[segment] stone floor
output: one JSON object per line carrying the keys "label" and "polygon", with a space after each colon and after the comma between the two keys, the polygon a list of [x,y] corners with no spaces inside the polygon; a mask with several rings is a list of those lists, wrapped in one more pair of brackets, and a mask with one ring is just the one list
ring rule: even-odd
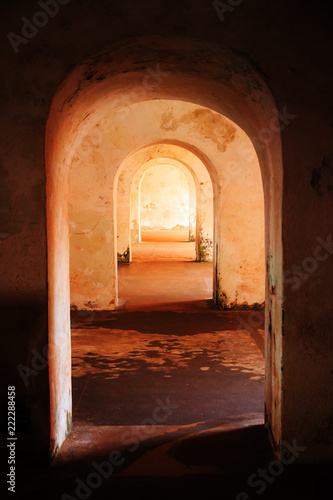
{"label": "stone floor", "polygon": [[256,498],[306,500],[326,498],[324,491],[330,484],[330,474],[326,468],[286,466],[266,481],[257,477],[260,468],[268,469],[275,460],[264,427],[264,320],[262,312],[215,311],[212,302],[212,264],[193,262],[193,243],[182,242],[173,247],[168,242],[146,243],[133,246],[133,263],[119,267],[119,286],[120,308],[115,312],[74,312],[72,319],[73,429],[52,467],[29,470],[22,498],[72,500],[76,498],[110,499],[128,496],[151,499],[170,498],[175,499],[200,498],[248,500]]}
{"label": "stone floor", "polygon": [[[84,316],[74,313],[72,324],[73,394],[74,423],[86,422],[96,425],[138,425],[152,415],[157,399],[169,398],[176,407],[168,417],[167,425],[186,425],[204,421],[254,414],[263,418],[264,408],[264,318],[262,312],[225,312],[214,309],[212,301],[212,264],[193,262],[194,243],[157,243],[134,244],[132,263],[119,265],[119,295],[121,304],[117,312],[95,312]],[[255,316],[259,328],[250,327],[249,316]]]}
{"label": "stone floor", "polygon": [[176,407],[168,417],[167,424],[186,425],[203,421],[220,419],[255,413],[264,416],[264,348],[263,329],[246,331],[248,313],[208,311],[197,312],[149,311],[95,314],[93,323],[75,326],[72,333],[74,423],[88,422],[94,425],[138,425],[153,414],[157,399],[169,398]]}

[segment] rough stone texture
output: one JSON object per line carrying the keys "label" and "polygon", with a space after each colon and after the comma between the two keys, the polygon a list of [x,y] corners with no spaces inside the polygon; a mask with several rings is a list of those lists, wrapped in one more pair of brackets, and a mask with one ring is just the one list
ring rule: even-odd
{"label": "rough stone texture", "polygon": [[[144,150],[146,162],[137,172],[134,176],[132,181],[131,200],[131,209],[134,219],[138,219],[138,201],[139,185],[143,172],[149,167],[167,160],[171,164],[178,167],[186,176],[189,184],[190,192],[190,241],[196,241],[196,248],[197,260],[200,261],[199,250],[199,246],[201,238],[201,232],[208,235],[213,239],[214,224],[213,221],[213,209],[214,211],[212,182],[208,171],[203,162],[194,154],[189,150],[178,145],[170,144],[160,144],[148,147]],[[123,220],[121,224],[118,217],[118,234],[122,227],[126,227]],[[197,222],[201,217],[203,226],[200,232]],[[213,253],[209,253],[209,261],[213,260]],[[144,161],[135,155],[136,161]],[[119,203],[125,203],[125,200],[119,199]],[[118,244],[119,246],[119,240],[123,241],[119,234]],[[126,165],[126,172],[131,173]],[[118,197],[121,193],[118,189]]]}
{"label": "rough stone texture", "polygon": [[[256,146],[262,170],[266,209],[266,254],[267,262],[266,309],[266,364],[270,369],[266,389],[267,419],[279,449],[282,439],[296,440],[307,448],[301,459],[305,461],[332,460],[332,357],[331,332],[333,276],[331,255],[304,278],[296,289],[283,279],[283,271],[294,274],[293,265],[302,266],[316,249],[318,236],[326,240],[331,233],[333,202],[329,170],[322,161],[332,154],[332,57],[331,2],[314,3],[245,1],[226,14],[222,23],[211,2],[200,0],[137,3],[131,0],[71,2],[60,7],[59,13],[15,52],[5,35],[10,32],[21,33],[24,15],[30,20],[38,8],[36,3],[16,0],[1,4],[2,59],[1,126],[1,184],[4,188],[1,209],[2,224],[0,249],[3,266],[1,284],[6,349],[2,366],[5,385],[16,384],[20,410],[32,446],[39,453],[49,448],[49,427],[48,372],[42,369],[26,387],[16,369],[18,364],[30,365],[33,349],[41,350],[47,343],[47,299],[54,305],[49,310],[49,339],[56,347],[63,333],[69,350],[69,290],[65,280],[54,281],[56,256],[58,274],[61,268],[68,279],[68,241],[63,234],[68,222],[59,200],[65,194],[68,175],[63,160],[82,138],[79,122],[90,117],[98,100],[108,89],[104,79],[108,69],[94,66],[103,56],[97,56],[77,68],[72,83],[63,80],[88,54],[96,54],[102,46],[130,36],[155,34],[194,37],[231,48],[237,56],[232,57],[227,49],[213,50],[206,42],[178,40],[178,49],[159,49],[155,43],[135,43],[131,50],[133,65],[128,65],[124,51],[106,50],[105,57],[114,62],[115,87],[127,91],[139,82],[132,76],[151,63],[156,69],[156,61],[165,62],[164,71],[185,75],[181,87],[177,78],[170,78],[161,95],[156,89],[155,96],[187,99],[207,106],[228,116],[247,132]],[[49,220],[49,250],[47,254],[46,228],[44,148],[45,130],[52,100],[62,84],[54,105],[60,113],[52,113],[47,144],[54,175],[48,179],[48,192],[58,186],[59,197],[49,199],[49,207],[56,209],[59,217]],[[277,107],[281,112],[284,107],[295,117],[281,123],[283,162],[277,136],[263,149],[258,132],[278,122],[271,109]],[[53,448],[60,445],[66,434],[66,419],[62,419]],[[84,88],[86,108],[84,112],[73,108]],[[65,376],[63,364],[53,366],[54,374]],[[69,411],[68,380],[63,389]],[[67,127],[61,119],[61,107],[66,113]],[[94,94],[92,82],[104,90]],[[51,287],[47,286],[47,258]],[[59,136],[52,139],[57,123]]]}
{"label": "rough stone texture", "polygon": [[[72,303],[81,308],[112,309],[117,304],[116,269],[111,257],[117,251],[118,261],[129,262],[131,258],[128,252],[130,231],[130,194],[134,175],[143,164],[153,166],[151,155],[158,157],[161,153],[161,147],[158,143],[158,139],[174,144],[180,141],[187,149],[194,146],[206,157],[206,164],[183,153],[179,156],[175,147],[172,151],[178,161],[189,160],[188,167],[195,177],[197,196],[197,261],[213,261],[214,241],[213,204],[215,199],[216,229],[215,239],[218,249],[215,263],[219,282],[215,288],[225,293],[227,305],[261,303],[264,299],[264,214],[262,186],[258,162],[254,149],[245,133],[229,120],[216,113],[189,103],[175,101],[155,100],[134,104],[108,114],[89,131],[75,153],[71,168],[69,193],[71,237],[71,285]],[[117,249],[114,248],[114,237],[112,233],[113,208],[117,214]],[[212,188],[212,175],[218,175],[219,185]],[[148,143],[156,144],[147,150],[139,148]],[[213,137],[207,140],[209,129]],[[218,141],[216,137],[216,129],[220,131]]]}

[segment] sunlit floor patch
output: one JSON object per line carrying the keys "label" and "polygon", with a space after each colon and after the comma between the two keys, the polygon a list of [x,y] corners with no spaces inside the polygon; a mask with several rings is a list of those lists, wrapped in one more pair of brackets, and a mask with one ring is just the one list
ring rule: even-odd
{"label": "sunlit floor patch", "polygon": [[221,313],[215,310],[199,313],[147,312],[96,314],[94,323],[87,325],[78,325],[72,332],[74,421],[88,419],[96,425],[107,425],[138,424],[153,413],[156,398],[169,397],[177,406],[168,423],[185,424],[200,420],[222,418],[252,412],[263,412],[264,386],[263,330],[257,330],[256,335],[238,327],[240,314],[246,319],[246,312]]}

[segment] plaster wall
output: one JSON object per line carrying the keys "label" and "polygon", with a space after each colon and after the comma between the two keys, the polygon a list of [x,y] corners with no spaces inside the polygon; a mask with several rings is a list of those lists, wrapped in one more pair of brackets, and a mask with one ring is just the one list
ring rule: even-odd
{"label": "plaster wall", "polygon": [[[205,153],[218,176],[218,185],[214,185],[214,196],[208,176],[200,182],[198,206],[197,227],[199,245],[198,260],[208,260],[213,252],[213,219],[212,215],[213,197],[218,208],[216,215],[216,241],[220,249],[216,263],[218,280],[216,287],[218,300],[225,306],[236,304],[251,304],[264,301],[264,211],[262,183],[258,160],[253,147],[245,133],[228,119],[210,110],[189,103],[159,100],[143,102],[129,107],[126,120],[121,110],[106,117],[84,138],[72,162],[70,185],[71,298],[71,304],[81,309],[115,309],[117,301],[116,271],[112,256],[116,250],[111,230],[113,214],[110,207],[115,203],[119,228],[117,234],[121,234],[124,225],[127,242],[129,238],[129,187],[132,179],[127,166],[120,168],[121,158],[130,155],[135,145],[140,146],[144,141],[152,143],[159,139],[182,142],[188,139]],[[114,195],[117,191],[127,193],[126,200],[120,203]],[[139,167],[132,161],[135,170]],[[120,253],[118,244],[118,259]]]}
{"label": "plaster wall", "polygon": [[[141,181],[146,172],[153,165],[157,166],[166,163],[173,166],[182,172],[186,179],[188,187],[189,207],[188,221],[189,239],[191,241],[195,241],[196,237],[196,223],[197,183],[194,178],[194,171],[193,173],[180,161],[169,158],[162,158],[164,157],[150,160],[137,171],[133,178],[131,186],[131,219],[130,223],[131,227],[130,235],[131,237],[131,242],[137,242],[141,241],[140,208],[140,189]],[[169,148],[175,151],[186,153],[186,150],[175,146],[169,145]],[[156,148],[157,152],[162,145]],[[190,154],[188,150],[186,154]],[[205,167],[202,168],[206,171]]]}
{"label": "plaster wall", "polygon": [[189,232],[189,185],[186,177],[181,170],[169,165],[161,165],[150,168],[141,179],[140,200],[141,231],[159,231],[182,230]]}
{"label": "plaster wall", "polygon": [[[196,261],[213,261],[213,253],[212,243],[214,236],[214,196],[211,176],[202,160],[187,148],[169,143],[154,145],[146,148],[140,153],[134,154],[131,160],[123,166],[118,182],[118,204],[125,205],[126,201],[121,185],[124,180],[134,175],[131,186],[131,234],[133,241],[139,241],[139,187],[142,176],[148,167],[166,162],[182,170],[188,180],[190,191],[190,233],[191,241],[196,241]],[[126,225],[126,221],[118,210],[118,248],[125,250],[129,247]],[[136,160],[147,162],[133,174],[132,168]],[[196,223],[200,219],[200,226]]]}
{"label": "plaster wall", "polygon": [[[82,1],[60,6],[59,14],[14,52],[5,34],[12,32],[21,34],[23,15],[31,20],[38,6],[33,2],[15,0],[1,4],[0,19],[2,38],[1,136],[1,287],[4,336],[2,374],[3,386],[16,385],[17,414],[26,443],[41,456],[49,447],[50,393],[58,393],[57,381],[62,374],[58,371],[49,388],[48,369],[41,370],[25,384],[17,369],[20,364],[31,368],[35,349],[40,354],[48,343],[68,332],[68,271],[65,209],[61,203],[66,197],[66,186],[72,145],[77,146],[87,132],[87,122],[105,106],[102,96],[113,92],[120,102],[119,88],[128,95],[127,103],[139,100],[139,91],[132,91],[147,75],[146,66],[155,71],[159,62],[163,71],[169,71],[168,81],[161,81],[149,92],[156,97],[181,98],[207,106],[229,117],[246,131],[257,148],[264,184],[266,211],[266,363],[271,375],[266,384],[267,425],[271,428],[278,450],[284,438],[307,447],[297,460],[309,461],[332,461],[332,301],[333,279],[331,252],[312,272],[304,270],[319,244],[317,238],[330,242],[333,201],[331,186],[332,122],[331,96],[332,80],[332,54],[331,4],[324,1],[318,9],[310,2],[300,5],[286,0],[243,2],[220,19],[211,2],[192,0],[183,4],[156,0],[155,4],[119,1]],[[180,34],[179,40],[163,51],[157,39],[132,44],[130,64],[117,40],[156,33],[171,39]],[[52,404],[54,448],[60,445],[67,431],[65,411],[54,421]],[[47,252],[46,226],[45,131],[49,115],[47,145],[49,248]],[[260,131],[273,125],[274,133],[265,144]],[[105,74],[115,75],[114,84],[106,85]],[[87,54],[99,54],[84,64],[79,64]],[[60,342],[62,360],[66,358],[66,345]],[[98,51],[106,43],[112,43],[112,50]],[[230,47],[233,57],[227,51],[216,47]],[[61,245],[65,256],[60,261]],[[188,45],[185,37],[194,37]],[[68,383],[61,387],[68,393]],[[281,131],[282,157],[279,138]]]}

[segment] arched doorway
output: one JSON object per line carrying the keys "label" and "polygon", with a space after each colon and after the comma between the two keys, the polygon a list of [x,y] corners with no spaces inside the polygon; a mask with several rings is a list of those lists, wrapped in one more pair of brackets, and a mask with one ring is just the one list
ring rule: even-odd
{"label": "arched doorway", "polygon": [[[213,260],[213,249],[204,246],[204,239],[208,238],[212,243],[214,229],[213,224],[214,200],[212,180],[204,161],[191,150],[188,144],[170,141],[146,146],[130,154],[120,166],[116,178],[117,206],[126,208],[117,210],[117,227],[118,261],[123,262],[131,262],[131,242],[139,242],[139,212],[138,207],[139,185],[143,174],[152,166],[167,163],[181,169],[186,176],[190,187],[190,240],[196,241],[196,261]],[[206,251],[200,253],[200,247]],[[196,222],[201,220],[201,226]]]}
{"label": "arched doorway", "polygon": [[[203,106],[234,121],[246,134],[255,146],[260,163],[265,199],[267,273],[266,282],[266,365],[267,376],[266,393],[266,413],[267,423],[278,447],[281,439],[281,380],[282,272],[281,213],[282,166],[279,132],[272,132],[271,122],[277,118],[273,113],[275,103],[265,84],[250,66],[233,54],[212,44],[200,41],[156,38],[152,48],[152,40],[148,37],[141,39],[140,45],[132,40],[120,44],[112,49],[113,63],[108,62],[106,50],[97,61],[93,58],[80,65],[68,78],[55,97],[47,127],[46,151],[49,276],[49,323],[51,402],[51,454],[59,449],[69,429],[71,416],[69,287],[68,278],[69,263],[68,242],[68,183],[69,169],[75,154],[87,131],[98,124],[102,124],[106,114],[121,107],[125,117],[131,106],[148,99],[177,99]],[[136,64],[146,43],[151,53],[150,66],[154,68],[154,77],[144,69],[138,70]],[[107,230],[111,239],[115,238],[113,213],[111,206]],[[116,290],[116,272],[114,264],[109,278]],[[217,293],[228,301],[228,295],[218,287]],[[92,64],[96,72],[94,78],[90,77]],[[114,308],[116,300],[115,295],[109,306]],[[112,262],[116,262],[114,241]],[[218,191],[219,183],[215,177],[214,185]],[[217,261],[221,262],[220,255],[215,252]],[[272,133],[263,135],[263,129]],[[271,341],[272,330],[275,341]]]}
{"label": "arched doorway", "polygon": [[[187,210],[188,214],[183,214],[183,221],[181,217],[174,228],[178,225],[180,230],[185,231],[184,235],[178,235],[186,241],[195,241],[196,237],[196,188],[196,184],[193,175],[187,167],[182,163],[172,159],[167,159],[159,158],[154,161],[154,167],[149,167],[151,168],[168,165],[173,169],[176,169],[183,174],[181,190],[187,201],[179,199],[175,206],[180,205],[182,211]],[[135,221],[135,215],[137,216],[138,224],[138,241],[142,241],[142,223],[140,219],[142,216],[142,208],[144,204],[142,193],[142,183],[147,173],[146,168],[144,174],[138,172],[132,182],[131,199],[131,205],[132,241],[136,241],[136,235],[134,231]],[[166,182],[170,182],[166,171],[165,171]],[[178,191],[178,179],[175,179],[176,188]],[[168,194],[162,192],[162,199]],[[177,172],[177,170],[171,170],[171,172]],[[184,229],[185,226],[188,230]],[[163,174],[163,170],[160,172]],[[172,211],[176,208],[174,207]]]}
{"label": "arched doorway", "polygon": [[190,224],[189,226],[190,212],[189,184],[185,175],[181,170],[174,166],[167,164],[162,164],[149,168],[142,177],[139,188],[139,220],[140,242],[179,241],[189,241]]}

